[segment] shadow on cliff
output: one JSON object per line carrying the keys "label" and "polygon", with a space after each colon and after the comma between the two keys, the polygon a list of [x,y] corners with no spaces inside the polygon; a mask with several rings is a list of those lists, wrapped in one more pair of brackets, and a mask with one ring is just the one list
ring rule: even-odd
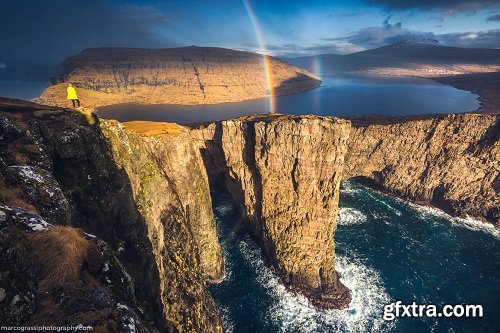
{"label": "shadow on cliff", "polygon": [[142,315],[146,321],[154,322],[156,327],[163,331],[167,330],[161,297],[159,274],[155,262],[151,244],[147,236],[146,224],[135,203],[130,181],[125,171],[119,168],[114,162],[110,144],[103,135],[97,117],[90,118],[76,112],[61,112],[60,108],[57,114],[46,113],[28,121],[35,125],[47,149],[53,173],[70,205],[70,220],[65,223],[80,228],[86,232],[95,235],[109,243],[132,277],[134,284],[134,294],[137,306],[144,310]]}
{"label": "shadow on cliff", "polygon": [[285,95],[292,93],[299,93],[303,92],[319,87],[321,83],[321,81],[307,75],[301,73],[297,73],[295,77],[285,80],[277,87],[274,90],[274,94],[278,96]]}

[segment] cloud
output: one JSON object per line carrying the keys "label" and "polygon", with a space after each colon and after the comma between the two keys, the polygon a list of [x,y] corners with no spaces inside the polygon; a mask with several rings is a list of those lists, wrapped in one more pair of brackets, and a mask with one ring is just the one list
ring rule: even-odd
{"label": "cloud", "polygon": [[[308,53],[303,46],[295,43],[285,43],[281,44],[265,44],[265,50],[266,54],[274,56],[295,56],[308,55],[312,53]],[[263,52],[260,45],[256,43],[252,42],[243,42],[238,49],[244,51],[255,52],[259,53]]]}
{"label": "cloud", "polygon": [[[320,54],[346,54],[353,53],[365,50],[365,48],[357,45],[352,44],[346,41],[333,39],[322,39],[322,41],[327,41],[330,43],[320,43],[310,46],[305,46],[295,43],[273,44],[268,44],[265,46],[267,54],[279,57],[296,57]],[[245,51],[256,52],[260,53],[261,49],[260,45],[250,42],[241,43],[239,49]]]}
{"label": "cloud", "polygon": [[487,21],[500,21],[500,14],[496,14],[496,15],[489,16],[487,19]]}
{"label": "cloud", "polygon": [[154,25],[158,24],[161,25],[167,25],[170,23],[169,16],[168,16],[157,8],[153,6],[149,5],[133,5],[127,4],[122,7],[122,15],[126,16],[134,21],[142,21],[147,23],[145,24]]}
{"label": "cloud", "polygon": [[303,48],[304,53],[323,54],[348,54],[362,51],[366,49],[362,46],[351,43],[349,41],[339,40],[333,40],[328,44],[321,44],[309,47]]}
{"label": "cloud", "polygon": [[6,63],[10,71],[18,68],[26,70],[28,65],[34,67],[54,66],[70,55],[76,53],[85,48],[93,47],[116,46],[141,47],[162,47],[175,46],[172,41],[159,34],[157,27],[169,25],[169,18],[164,12],[152,6],[127,5],[111,0],[97,0],[75,1],[70,2],[62,0],[40,1],[17,0],[4,2],[0,14],[0,39],[5,47],[0,48],[0,59]]}
{"label": "cloud", "polygon": [[431,32],[427,32],[412,30],[404,28],[402,23],[398,22],[393,24],[390,23],[392,16],[390,15],[383,21],[381,26],[363,28],[348,36],[332,38],[321,38],[322,41],[331,42],[327,45],[322,45],[306,49],[310,51],[318,51],[318,53],[335,53],[346,54],[380,47],[394,43],[407,40],[436,40],[445,45],[450,46],[480,48],[497,48],[500,44],[500,29],[489,30],[485,31],[473,31],[456,33],[438,34]]}
{"label": "cloud", "polygon": [[482,48],[499,48],[500,42],[500,29],[495,29],[491,30],[472,32],[454,33],[442,34],[435,36],[440,42],[441,44],[449,46],[467,47]]}
{"label": "cloud", "polygon": [[[323,38],[324,41],[328,41],[336,43],[338,45],[344,45],[348,46],[341,51],[355,50],[359,51],[369,49],[380,47],[389,44],[405,40],[414,39],[418,40],[425,39],[434,39],[435,35],[431,33],[410,30],[403,28],[402,22],[398,22],[394,24],[389,23],[393,15],[390,15],[383,21],[382,26],[376,27],[369,27],[361,29],[351,35],[338,38]],[[350,53],[348,52],[340,52],[343,53]]]}
{"label": "cloud", "polygon": [[366,2],[392,10],[406,10],[413,9],[438,10],[450,14],[461,12],[474,12],[481,9],[499,6],[500,2],[499,0],[366,0]]}

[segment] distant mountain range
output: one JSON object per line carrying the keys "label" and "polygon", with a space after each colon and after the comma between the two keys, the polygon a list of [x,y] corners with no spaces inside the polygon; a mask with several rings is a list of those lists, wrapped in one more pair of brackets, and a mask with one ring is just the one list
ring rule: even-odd
{"label": "distant mountain range", "polygon": [[288,62],[298,67],[320,74],[343,72],[365,72],[375,74],[395,75],[440,76],[485,72],[494,72],[500,70],[500,49],[463,48],[443,46],[436,41],[430,40],[421,41],[410,40],[392,44],[379,48],[346,55],[330,54],[287,59]]}

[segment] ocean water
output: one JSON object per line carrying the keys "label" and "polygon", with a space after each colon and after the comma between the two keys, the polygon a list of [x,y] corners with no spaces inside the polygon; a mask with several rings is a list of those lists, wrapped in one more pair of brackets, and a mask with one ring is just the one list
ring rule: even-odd
{"label": "ocean water", "polygon": [[[310,305],[304,297],[295,295],[286,290],[279,279],[265,263],[260,250],[248,236],[237,236],[233,231],[241,218],[227,196],[219,193],[213,198],[220,238],[228,272],[224,281],[211,287],[211,291],[219,304],[227,331],[240,333],[253,332],[385,332],[417,333],[434,332],[452,333],[467,332],[498,332],[500,272],[500,232],[494,228],[475,221],[453,218],[436,209],[419,206],[380,193],[353,182],[344,182],[341,193],[339,221],[336,236],[336,266],[341,275],[341,280],[352,290],[353,300],[347,310],[319,310]],[[405,304],[435,304],[439,309],[446,304],[482,304],[484,312],[483,318],[412,318],[404,317],[389,321],[383,320],[383,305],[400,300]]]}
{"label": "ocean water", "polygon": [[36,81],[20,81],[4,80],[0,80],[0,97],[6,97],[25,100],[31,100],[38,97],[42,94],[44,90],[50,86],[50,82]]}
{"label": "ocean water", "polygon": [[[339,77],[331,75],[321,75],[322,83],[320,87],[303,93],[276,97],[274,100],[276,113],[301,115],[306,114],[315,114],[325,116],[346,116],[371,114],[402,115],[469,112],[476,110],[479,106],[478,96],[467,91],[461,90],[426,79],[375,79],[347,77]],[[263,98],[234,103],[227,103],[211,105],[147,105],[127,104],[104,107],[99,108],[98,113],[101,117],[116,119],[120,121],[142,120],[174,122],[185,124],[220,120],[259,113],[269,113],[269,99]]]}

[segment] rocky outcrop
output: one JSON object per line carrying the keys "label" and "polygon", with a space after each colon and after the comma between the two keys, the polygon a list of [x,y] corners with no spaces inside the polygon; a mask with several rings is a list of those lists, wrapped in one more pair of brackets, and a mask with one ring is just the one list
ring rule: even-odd
{"label": "rocky outcrop", "polygon": [[500,119],[498,115],[471,114],[455,114],[438,116],[424,116],[409,118],[360,117],[351,119],[354,125],[350,135],[348,152],[344,172],[344,179],[362,176],[370,179],[394,195],[438,207],[453,215],[465,217],[469,216],[500,225]]}
{"label": "rocky outcrop", "polygon": [[212,177],[222,174],[229,190],[242,212],[244,229],[252,235],[260,245],[269,262],[277,271],[289,287],[309,297],[315,305],[327,308],[341,308],[347,306],[350,300],[350,293],[339,281],[334,268],[335,253],[333,236],[335,231],[338,208],[339,188],[344,162],[350,125],[348,121],[334,118],[281,116],[270,116],[230,120],[212,124],[193,131],[193,136],[197,137],[208,169]]}
{"label": "rocky outcrop", "polygon": [[219,48],[192,47],[161,49],[139,49],[117,48],[88,49],[64,61],[65,82],[48,88],[41,97],[40,102],[70,107],[70,103],[66,99],[67,81],[75,84],[80,99],[85,106],[92,107],[123,103],[160,104],[208,104],[240,101],[254,98],[265,97],[270,94],[281,95],[301,92],[318,87],[320,83],[319,78],[307,71],[296,68],[277,58],[251,53]]}
{"label": "rocky outcrop", "polygon": [[0,287],[0,316],[3,326],[41,326],[60,325],[84,328],[90,326],[94,331],[109,332],[128,332],[155,333],[159,331],[136,312],[141,308],[135,299],[133,281],[121,261],[116,257],[108,244],[95,236],[70,227],[54,226],[48,223],[39,215],[22,209],[0,205]]}
{"label": "rocky outcrop", "polygon": [[[184,129],[176,126],[174,131],[161,131],[155,136],[132,129],[128,131],[117,122],[102,122],[95,116],[29,103],[1,100],[0,113],[0,203],[10,206],[22,207],[57,225],[71,225],[98,237],[109,244],[110,252],[121,262],[128,277],[116,285],[130,285],[132,298],[122,302],[110,288],[114,300],[133,309],[141,321],[149,323],[161,331],[223,332],[222,323],[216,306],[206,287],[206,281],[221,279],[223,272],[223,263],[212,214],[207,179],[201,163],[201,157]],[[27,316],[39,323],[54,324],[49,319],[42,321],[46,303],[37,303],[34,314],[27,306]],[[19,266],[22,271],[31,267],[28,261]],[[98,269],[97,274],[110,268],[104,264]],[[17,323],[21,323],[27,318],[22,315]]]}
{"label": "rocky outcrop", "polygon": [[[199,152],[195,148],[187,130],[174,124],[167,131],[157,135],[134,133],[134,125],[125,127],[120,122],[102,122],[103,133],[112,143],[113,158],[118,167],[124,169],[129,177],[136,204],[148,228],[148,235],[159,272],[161,293],[167,320],[176,323],[180,332],[192,330],[216,332],[223,331],[215,304],[202,282],[206,280],[219,281],[223,276],[223,262],[212,210],[207,178]],[[155,128],[151,123],[149,128]]]}

